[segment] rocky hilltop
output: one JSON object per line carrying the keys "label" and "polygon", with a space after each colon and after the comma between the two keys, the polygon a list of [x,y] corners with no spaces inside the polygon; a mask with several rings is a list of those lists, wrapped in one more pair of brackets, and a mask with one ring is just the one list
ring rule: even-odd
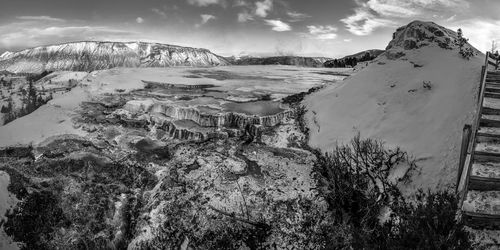
{"label": "rocky hilltop", "polygon": [[433,22],[414,21],[409,24],[401,27],[397,29],[395,33],[393,33],[393,40],[387,45],[386,50],[398,48],[409,50],[423,47],[432,44],[436,44],[442,48],[449,48],[453,47],[451,43],[457,38],[457,33],[451,30],[441,26]]}
{"label": "rocky hilltop", "polygon": [[118,67],[161,67],[184,66],[198,66],[196,67],[227,65],[228,61],[206,49],[194,48],[155,43],[135,42],[105,42],[85,41],[64,44],[44,46],[28,49],[17,52],[6,52],[0,56],[0,70],[5,70],[17,73],[34,73],[41,72],[45,70],[50,71],[70,70],[71,71],[90,71],[106,69]]}

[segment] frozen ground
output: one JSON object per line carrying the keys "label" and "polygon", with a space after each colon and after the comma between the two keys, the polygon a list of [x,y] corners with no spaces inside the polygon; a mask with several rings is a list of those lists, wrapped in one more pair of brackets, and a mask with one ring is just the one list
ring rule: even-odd
{"label": "frozen ground", "polygon": [[49,137],[62,134],[75,134],[82,135],[86,133],[74,126],[71,119],[75,117],[75,111],[80,109],[80,104],[84,101],[91,101],[94,96],[105,94],[116,94],[144,88],[144,81],[153,81],[163,83],[191,85],[211,84],[215,85],[214,90],[230,93],[230,96],[237,98],[241,96],[248,97],[248,95],[268,93],[277,98],[300,92],[319,85],[332,83],[344,77],[336,73],[347,74],[351,73],[353,69],[328,69],[306,68],[287,66],[229,66],[213,68],[122,68],[92,72],[88,75],[66,72],[54,74],[54,81],[58,79],[64,81],[71,79],[80,79],[80,84],[69,92],[57,97],[31,114],[0,127],[0,147],[21,144],[38,143]]}

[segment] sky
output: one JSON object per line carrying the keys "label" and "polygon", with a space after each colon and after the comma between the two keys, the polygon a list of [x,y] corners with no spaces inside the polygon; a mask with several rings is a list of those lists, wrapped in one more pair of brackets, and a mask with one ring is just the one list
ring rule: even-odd
{"label": "sky", "polygon": [[494,0],[139,0],[0,0],[0,53],[44,45],[75,41],[137,41],[156,42],[209,49],[213,52],[225,56],[254,55],[258,56],[273,55],[292,55],[338,57],[369,49],[384,49],[390,40],[396,28],[405,25],[414,20],[431,21],[454,30],[461,28],[471,44],[480,50],[485,51],[490,49],[492,40],[500,40],[500,0]]}

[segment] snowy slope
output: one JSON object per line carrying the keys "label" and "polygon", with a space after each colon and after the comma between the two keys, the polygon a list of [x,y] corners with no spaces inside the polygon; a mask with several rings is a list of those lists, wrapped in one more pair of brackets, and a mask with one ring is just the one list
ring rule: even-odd
{"label": "snowy slope", "polygon": [[[310,145],[326,151],[332,150],[337,142],[344,143],[348,141],[359,131],[362,137],[374,137],[387,142],[388,146],[400,146],[418,159],[418,165],[421,169],[421,173],[414,177],[414,185],[418,187],[433,188],[449,185],[455,179],[461,140],[461,134],[464,124],[471,123],[474,115],[481,68],[484,56],[480,54],[467,61],[459,56],[457,49],[443,49],[444,43],[455,38],[455,33],[433,23],[413,22],[406,26],[398,29],[386,52],[367,67],[344,81],[340,87],[332,86],[308,97],[305,101],[308,111],[307,116],[311,130]],[[432,89],[424,88],[423,81],[431,83]]]}
{"label": "snowy slope", "polygon": [[125,43],[119,42],[76,42],[57,45],[44,46],[28,49],[18,52],[6,52],[0,56],[0,70],[6,70],[17,73],[22,72],[41,72],[45,70],[56,71],[68,70],[73,71],[89,71],[119,67],[159,67],[182,66],[210,66],[227,65],[228,63],[225,59],[205,49],[193,48],[154,43],[134,42]]}

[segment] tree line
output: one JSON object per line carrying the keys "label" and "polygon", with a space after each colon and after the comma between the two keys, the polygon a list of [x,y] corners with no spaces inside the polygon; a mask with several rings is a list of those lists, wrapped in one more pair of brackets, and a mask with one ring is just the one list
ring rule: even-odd
{"label": "tree line", "polygon": [[[41,106],[45,104],[53,98],[51,93],[47,96],[43,96],[43,91],[39,91],[35,88],[34,83],[52,72],[45,71],[40,74],[33,74],[26,77],[28,84],[27,88],[23,88],[20,90],[22,103],[20,109],[16,108],[13,102],[12,96],[8,97],[7,104],[2,105],[0,109],[0,113],[4,114],[4,124],[6,124],[16,119],[16,118],[24,116],[31,113],[37,109]],[[2,78],[0,81],[1,85],[10,89],[12,89],[12,81],[7,81]]]}
{"label": "tree line", "polygon": [[361,58],[355,57],[348,57],[326,61],[324,64],[325,67],[334,68],[338,68],[353,67],[357,65],[358,63],[363,62],[370,61],[376,58],[376,56],[369,54],[371,53],[366,52]]}

